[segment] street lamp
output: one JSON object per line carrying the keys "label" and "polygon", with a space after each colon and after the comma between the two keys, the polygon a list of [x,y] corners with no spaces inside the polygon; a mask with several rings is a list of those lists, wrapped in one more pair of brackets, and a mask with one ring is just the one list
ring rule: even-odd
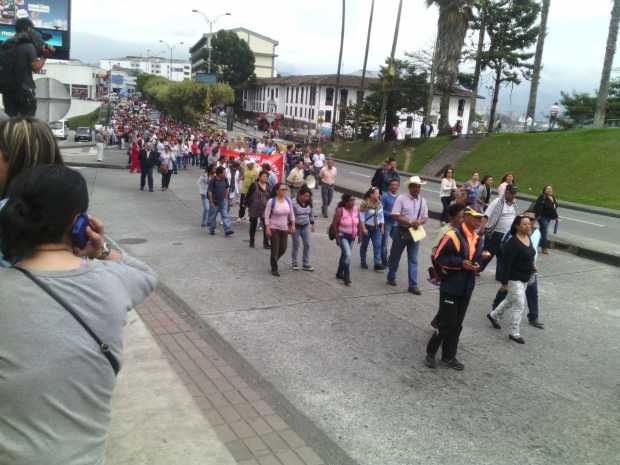
{"label": "street lamp", "polygon": [[184,42],[179,42],[172,45],[171,45],[165,41],[161,40],[158,41],[167,47],[168,47],[170,54],[170,59],[168,73],[168,79],[172,81],[172,70],[173,52],[175,48],[179,45],[184,45]]}
{"label": "street lamp", "polygon": [[209,26],[208,48],[208,52],[207,73],[210,74],[211,72],[211,39],[213,32],[213,27],[216,22],[220,19],[225,16],[231,16],[231,13],[229,12],[219,15],[211,19],[204,13],[198,10],[194,9],[191,12],[199,14],[203,17]]}

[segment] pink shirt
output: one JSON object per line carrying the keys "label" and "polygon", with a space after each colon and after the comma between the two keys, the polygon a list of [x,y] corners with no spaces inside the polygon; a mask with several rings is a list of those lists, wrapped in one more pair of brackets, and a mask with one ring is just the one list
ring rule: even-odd
{"label": "pink shirt", "polygon": [[342,213],[338,227],[339,232],[351,235],[351,236],[355,237],[357,234],[359,222],[359,213],[358,208],[354,206],[352,210],[350,211],[344,208],[341,208]]}
{"label": "pink shirt", "polygon": [[265,213],[265,224],[275,230],[288,231],[289,224],[294,224],[295,218],[291,203],[289,199],[285,199],[281,202],[276,199],[275,204],[272,210],[273,199],[269,199],[266,206]]}
{"label": "pink shirt", "polygon": [[321,169],[319,176],[322,182],[328,185],[334,185],[336,180],[337,170],[336,166],[330,169],[326,166]]}

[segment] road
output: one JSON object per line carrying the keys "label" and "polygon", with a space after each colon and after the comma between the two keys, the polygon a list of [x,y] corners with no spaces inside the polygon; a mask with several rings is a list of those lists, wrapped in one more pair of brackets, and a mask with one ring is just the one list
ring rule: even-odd
{"label": "road", "polygon": [[[620,270],[556,250],[540,259],[540,303],[545,332],[523,324],[524,347],[509,342],[506,331],[493,331],[485,317],[497,287],[490,268],[481,275],[465,321],[459,354],[467,369],[459,374],[445,369],[430,371],[421,364],[438,298],[437,291],[422,278],[422,297],[408,295],[401,263],[397,288],[386,287],[384,274],[359,269],[359,245],[353,250],[352,287],[345,287],[334,278],[338,251],[326,235],[327,220],[318,219],[317,232],[312,235],[312,260],[316,273],[294,272],[288,270],[289,254],[282,258],[282,278],[276,280],[268,273],[268,254],[264,250],[247,248],[247,224],[235,225],[236,235],[226,240],[220,229],[215,237],[199,227],[201,209],[196,183],[199,171],[195,169],[173,177],[170,192],[138,192],[138,176],[119,170],[82,168],[91,192],[91,211],[106,220],[106,232],[156,269],[163,284],[185,302],[191,327],[217,334],[218,349],[231,367],[252,367],[240,375],[267,399],[274,408],[329,465],[493,465],[574,465],[615,463],[620,455],[620,404],[617,397],[620,384],[620,294],[616,291]],[[430,241],[422,243],[420,270],[429,267]],[[432,237],[438,223],[432,220],[428,229]]]}
{"label": "road", "polygon": [[[564,208],[560,208],[559,212],[562,220],[559,227],[558,238],[568,235],[588,238],[620,245],[620,218],[612,217]],[[337,184],[340,186],[361,191],[365,191],[369,186],[374,170],[362,167],[339,163]],[[430,181],[423,187],[423,192],[432,210],[441,211],[441,203],[439,199],[439,183]],[[519,204],[521,211],[529,206],[529,202],[521,200]],[[400,188],[404,191],[404,185]]]}

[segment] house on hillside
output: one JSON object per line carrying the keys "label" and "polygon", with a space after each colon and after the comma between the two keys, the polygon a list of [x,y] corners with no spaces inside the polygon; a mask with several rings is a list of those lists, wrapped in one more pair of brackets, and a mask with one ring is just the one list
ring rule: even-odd
{"label": "house on hillside", "polygon": [[[345,116],[344,106],[356,105],[360,97],[361,83],[361,76],[349,75],[340,75],[340,94],[338,100],[338,115],[334,115],[334,107],[336,80],[336,74],[325,75],[303,75],[257,79],[255,83],[242,89],[242,106],[245,111],[256,114],[260,119],[267,114],[273,115],[278,122],[289,127],[320,129],[321,127],[330,128],[333,122],[343,123]],[[450,123],[453,127],[460,120],[464,133],[468,131],[471,99],[474,95],[472,91],[459,87],[454,89],[450,99]],[[412,137],[419,137],[422,120],[422,111],[417,112],[400,112],[399,138]],[[431,118],[436,127],[439,117],[439,108],[441,96],[438,94],[434,96],[431,114]],[[379,81],[375,78],[366,78],[364,98],[372,93],[368,88]]]}

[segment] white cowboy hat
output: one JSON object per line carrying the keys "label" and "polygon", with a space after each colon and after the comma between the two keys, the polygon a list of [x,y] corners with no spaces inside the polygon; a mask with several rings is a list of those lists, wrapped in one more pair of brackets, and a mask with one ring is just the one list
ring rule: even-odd
{"label": "white cowboy hat", "polygon": [[425,185],[426,183],[424,180],[423,182],[419,176],[412,176],[407,180],[406,185],[408,188],[410,184]]}

